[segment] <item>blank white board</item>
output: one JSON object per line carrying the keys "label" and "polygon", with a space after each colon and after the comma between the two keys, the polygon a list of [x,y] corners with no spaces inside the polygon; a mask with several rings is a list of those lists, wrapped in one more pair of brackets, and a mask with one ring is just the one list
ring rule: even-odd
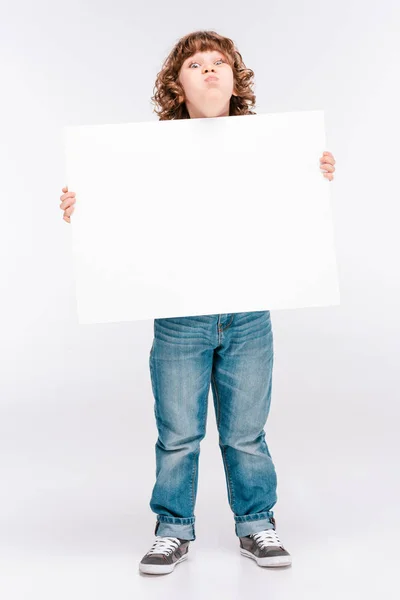
{"label": "blank white board", "polygon": [[330,200],[330,183],[321,173],[319,159],[326,147],[323,109],[307,111],[208,118],[65,127],[66,176],[69,190],[76,193],[75,211],[71,217],[72,244],[78,319],[81,324],[127,321],[171,317],[337,305],[340,301]]}

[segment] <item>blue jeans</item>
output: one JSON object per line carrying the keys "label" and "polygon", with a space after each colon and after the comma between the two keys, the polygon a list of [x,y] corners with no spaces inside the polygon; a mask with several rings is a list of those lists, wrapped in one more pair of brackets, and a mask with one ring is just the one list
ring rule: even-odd
{"label": "blue jeans", "polygon": [[150,502],[150,508],[157,516],[155,534],[195,540],[195,506],[197,491],[200,442],[205,437],[209,390],[211,385],[227,488],[228,501],[234,516],[236,536],[244,536],[269,528],[274,528],[273,507],[277,500],[277,480],[275,468],[266,442],[264,429],[270,408],[273,364],[273,336],[269,310],[239,313],[155,319],[153,344],[150,351],[149,362],[158,436],[155,446],[156,462],[156,479]]}

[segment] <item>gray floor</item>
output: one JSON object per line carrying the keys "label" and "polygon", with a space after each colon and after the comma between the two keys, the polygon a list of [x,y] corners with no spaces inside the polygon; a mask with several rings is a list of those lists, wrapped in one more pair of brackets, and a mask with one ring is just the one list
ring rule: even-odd
{"label": "gray floor", "polygon": [[351,456],[351,448],[345,449],[330,463],[322,440],[318,444],[320,450],[306,466],[302,462],[303,453],[308,452],[317,438],[307,440],[289,465],[282,459],[279,489],[280,500],[276,506],[277,532],[293,559],[292,567],[277,569],[261,568],[252,560],[241,556],[226,495],[222,464],[216,460],[215,438],[213,432],[205,441],[201,461],[197,507],[197,540],[191,544],[189,558],[168,575],[150,576],[139,574],[138,563],[153,541],[154,518],[147,505],[152,474],[137,487],[133,512],[125,512],[119,503],[124,496],[122,473],[109,474],[108,486],[88,499],[87,491],[95,482],[76,481],[76,485],[87,485],[81,505],[75,504],[57,479],[53,480],[53,487],[26,506],[25,518],[11,519],[2,526],[0,556],[0,596],[8,600],[62,600],[71,598],[124,600],[132,597],[149,600],[189,598],[195,599],[225,598],[231,600],[248,597],[276,599],[361,600],[381,598],[398,600],[400,589],[398,576],[399,554],[398,542],[399,522],[396,459],[389,463],[385,455],[363,454],[363,461],[356,464]]}
{"label": "gray floor", "polygon": [[1,559],[1,596],[7,600],[50,599],[64,600],[72,598],[125,600],[132,597],[149,600],[189,598],[193,600],[208,598],[225,598],[231,600],[253,597],[274,599],[293,598],[310,600],[384,598],[399,598],[397,541],[389,535],[382,536],[382,525],[369,525],[355,537],[347,533],[345,527],[338,527],[328,537],[307,537],[306,530],[285,531],[285,539],[293,557],[293,565],[287,568],[271,569],[258,567],[255,562],[240,555],[234,539],[228,534],[220,544],[217,539],[196,541],[192,546],[189,559],[176,567],[172,574],[160,576],[141,575],[136,567],[142,553],[133,539],[131,552],[89,553],[80,556],[77,548],[75,554],[23,554]]}

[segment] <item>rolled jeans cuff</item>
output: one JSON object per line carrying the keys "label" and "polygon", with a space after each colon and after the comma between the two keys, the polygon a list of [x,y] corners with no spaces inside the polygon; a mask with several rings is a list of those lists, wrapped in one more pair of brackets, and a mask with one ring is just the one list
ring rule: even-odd
{"label": "rolled jeans cuff", "polygon": [[270,528],[275,530],[275,525],[273,517],[273,511],[265,511],[267,512],[240,516],[234,515],[235,525],[235,532],[238,537],[243,537]]}
{"label": "rolled jeans cuff", "polygon": [[195,517],[182,518],[174,517],[169,517],[161,515],[158,515],[155,530],[155,535],[160,536],[165,536],[176,537],[181,539],[194,541],[196,539],[195,530]]}

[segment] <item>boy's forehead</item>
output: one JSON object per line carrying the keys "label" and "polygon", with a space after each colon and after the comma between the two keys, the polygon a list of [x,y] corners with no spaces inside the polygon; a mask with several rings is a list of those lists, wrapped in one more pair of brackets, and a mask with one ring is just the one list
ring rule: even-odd
{"label": "boy's forehead", "polygon": [[218,49],[216,48],[202,52],[201,51],[197,51],[188,57],[187,58],[186,60],[188,60],[194,57],[202,57],[203,55],[212,54],[220,54],[224,55],[225,54]]}

